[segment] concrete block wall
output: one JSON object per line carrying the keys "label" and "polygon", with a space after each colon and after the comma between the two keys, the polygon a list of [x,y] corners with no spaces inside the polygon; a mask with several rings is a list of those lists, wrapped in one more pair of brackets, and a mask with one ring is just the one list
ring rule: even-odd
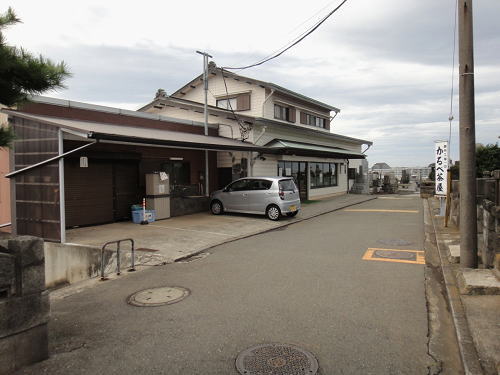
{"label": "concrete block wall", "polygon": [[44,244],[42,239],[29,236],[22,236],[0,240],[0,374],[9,374],[26,365],[48,358],[48,331],[47,326],[50,310],[48,293],[45,288],[44,253]]}
{"label": "concrete block wall", "polygon": [[[497,260],[500,255],[500,199],[499,190],[500,171],[495,171],[492,178],[483,178],[477,179],[477,214],[478,254],[484,267],[487,268],[500,267]],[[459,181],[452,181],[452,187],[450,213],[450,222],[459,227],[460,206]]]}

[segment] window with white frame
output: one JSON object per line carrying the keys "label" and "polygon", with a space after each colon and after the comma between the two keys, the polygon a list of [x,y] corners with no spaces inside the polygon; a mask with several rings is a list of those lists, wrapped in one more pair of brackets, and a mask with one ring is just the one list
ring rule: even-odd
{"label": "window with white frame", "polygon": [[220,108],[231,110],[237,110],[237,98],[235,97],[233,98],[231,98],[217,99],[216,104],[217,107]]}

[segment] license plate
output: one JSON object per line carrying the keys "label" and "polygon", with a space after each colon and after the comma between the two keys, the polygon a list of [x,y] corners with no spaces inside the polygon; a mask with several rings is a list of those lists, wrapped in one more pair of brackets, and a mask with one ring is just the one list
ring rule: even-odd
{"label": "license plate", "polygon": [[289,210],[292,211],[292,212],[297,210],[297,207],[295,205],[291,205],[290,207],[289,205]]}

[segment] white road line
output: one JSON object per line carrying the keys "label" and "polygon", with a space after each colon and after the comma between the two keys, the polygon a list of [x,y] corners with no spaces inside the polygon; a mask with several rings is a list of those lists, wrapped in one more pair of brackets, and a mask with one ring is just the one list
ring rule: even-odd
{"label": "white road line", "polygon": [[210,234],[218,235],[223,236],[233,237],[233,235],[221,233],[205,231],[194,230],[181,228],[174,227],[170,227],[152,224],[150,224],[150,226],[168,229],[175,230],[187,231],[194,232]]}

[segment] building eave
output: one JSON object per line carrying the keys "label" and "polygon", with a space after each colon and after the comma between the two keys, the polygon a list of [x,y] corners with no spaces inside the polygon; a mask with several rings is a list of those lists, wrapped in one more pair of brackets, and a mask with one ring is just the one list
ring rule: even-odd
{"label": "building eave", "polygon": [[360,145],[364,144],[372,146],[373,142],[367,140],[351,137],[341,135],[329,132],[322,130],[311,129],[293,124],[265,118],[259,117],[261,118],[255,118],[256,125],[260,125],[265,126],[269,125],[274,126],[281,127],[289,129],[291,128],[313,134],[316,136],[322,137],[355,143]]}

